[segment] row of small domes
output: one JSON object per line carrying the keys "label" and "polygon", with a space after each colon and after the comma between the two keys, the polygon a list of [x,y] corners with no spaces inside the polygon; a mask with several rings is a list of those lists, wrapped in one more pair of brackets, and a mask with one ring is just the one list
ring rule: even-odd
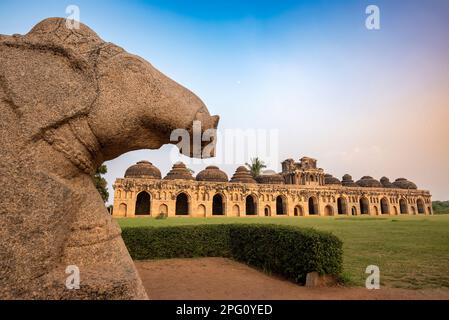
{"label": "row of small domes", "polygon": [[[217,182],[229,182],[229,181],[227,174],[216,166],[209,166],[204,170],[200,171],[195,178],[192,176],[192,172],[188,169],[184,163],[180,162],[174,164],[172,168],[164,178],[164,180],[171,180],[178,179]],[[253,178],[249,170],[243,166],[239,166],[230,181],[230,182],[249,183],[279,184],[283,184],[284,180],[281,175],[269,170],[266,171],[256,179]],[[159,179],[162,179],[161,171],[150,162],[146,161],[141,161],[136,164],[128,168],[125,173],[125,178],[140,177]]]}
{"label": "row of small domes", "polygon": [[389,188],[412,189],[417,189],[417,185],[414,183],[404,178],[400,178],[396,179],[393,183],[386,177],[382,177],[379,181],[370,176],[365,176],[356,182],[353,181],[351,175],[347,174],[342,177],[342,181],[336,178],[329,174],[325,174],[325,185],[339,185],[351,187],[360,187],[383,188]]}
{"label": "row of small domes", "polygon": [[[271,170],[264,171],[261,175],[254,179],[249,170],[243,166],[239,166],[229,182],[227,174],[216,166],[209,166],[197,174],[196,178],[193,177],[192,172],[188,169],[184,163],[178,161],[164,178],[164,180],[171,180],[178,179],[217,182],[256,183],[267,184],[284,184],[284,178],[279,174]],[[387,177],[382,177],[379,181],[369,176],[365,176],[356,182],[354,182],[351,176],[347,174],[343,176],[341,181],[329,174],[325,174],[325,185],[340,185],[350,187],[394,188],[407,189],[417,189],[416,184],[404,178],[398,178],[392,184]],[[161,171],[150,162],[146,161],[141,161],[136,164],[128,168],[125,173],[125,178],[140,177],[162,179]]]}

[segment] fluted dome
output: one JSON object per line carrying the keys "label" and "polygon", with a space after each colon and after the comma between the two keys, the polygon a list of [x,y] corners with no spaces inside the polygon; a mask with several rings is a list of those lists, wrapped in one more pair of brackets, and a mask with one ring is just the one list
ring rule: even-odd
{"label": "fluted dome", "polygon": [[164,180],[173,180],[177,179],[188,180],[194,180],[194,179],[191,173],[187,168],[185,164],[181,162],[177,162],[179,163],[174,164],[172,168],[164,178]]}
{"label": "fluted dome", "polygon": [[146,178],[161,179],[161,171],[150,162],[148,161],[140,161],[133,165],[126,170],[125,174],[125,178]]}
{"label": "fluted dome", "polygon": [[394,181],[396,182],[393,182],[394,187],[402,189],[417,189],[417,185],[414,183],[404,178],[399,178]]}
{"label": "fluted dome", "polygon": [[263,173],[256,178],[256,181],[261,184],[284,184],[285,182],[283,177],[279,174],[272,170],[265,170]]}
{"label": "fluted dome", "polygon": [[334,177],[330,174],[326,174],[324,177],[324,181],[325,185],[340,185],[342,184],[338,178]]}
{"label": "fluted dome", "polygon": [[342,178],[342,185],[348,187],[358,187],[358,186],[353,180],[351,175],[347,174],[345,174]]}
{"label": "fluted dome", "polygon": [[230,181],[230,182],[241,183],[257,183],[255,179],[252,176],[249,170],[243,166],[241,166],[237,168],[237,169]]}
{"label": "fluted dome", "polygon": [[395,186],[390,182],[389,178],[385,177],[382,177],[380,180],[381,183],[384,188],[395,188]]}
{"label": "fluted dome", "polygon": [[222,182],[228,182],[228,177],[226,173],[218,168],[217,166],[209,166],[205,168],[207,169],[201,171],[197,174],[196,179],[198,181],[203,181]]}
{"label": "fluted dome", "polygon": [[364,176],[359,180],[355,183],[361,187],[380,188],[382,187],[382,184],[377,180],[370,176]]}

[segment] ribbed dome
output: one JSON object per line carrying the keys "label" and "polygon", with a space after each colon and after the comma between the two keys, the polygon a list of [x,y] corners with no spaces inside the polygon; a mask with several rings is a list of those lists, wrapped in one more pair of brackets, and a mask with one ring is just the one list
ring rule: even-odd
{"label": "ribbed dome", "polygon": [[414,183],[404,178],[399,178],[394,181],[393,184],[396,188],[407,189],[417,189],[417,185]]}
{"label": "ribbed dome", "polygon": [[347,174],[345,174],[342,178],[342,185],[348,187],[358,187],[358,186],[353,180],[351,175]]}
{"label": "ribbed dome", "polygon": [[228,182],[228,177],[226,173],[218,168],[217,166],[209,166],[205,168],[207,169],[201,171],[197,174],[196,179],[198,181],[203,181],[222,182]]}
{"label": "ribbed dome", "polygon": [[188,180],[194,180],[194,179],[191,173],[187,168],[185,164],[181,162],[177,162],[179,163],[174,164],[172,168],[164,178],[164,180],[173,180],[177,179]]}
{"label": "ribbed dome", "polygon": [[382,186],[382,184],[377,180],[370,176],[365,176],[356,182],[356,184],[362,187],[379,188],[383,187]]}
{"label": "ribbed dome", "polygon": [[384,188],[395,188],[395,186],[390,182],[389,178],[385,177],[382,177],[380,180],[381,183]]}
{"label": "ribbed dome", "polygon": [[285,182],[283,177],[279,174],[272,170],[266,170],[260,175],[256,178],[256,181],[261,184],[284,184]]}
{"label": "ribbed dome", "polygon": [[161,171],[150,162],[148,161],[140,161],[136,163],[138,164],[133,165],[126,170],[125,174],[125,178],[146,178],[161,179]]}
{"label": "ribbed dome", "polygon": [[243,166],[241,166],[237,168],[237,169],[230,181],[230,182],[241,183],[257,183],[251,175],[249,170]]}
{"label": "ribbed dome", "polygon": [[324,181],[325,185],[341,185],[341,183],[339,179],[334,177],[330,174],[327,174],[323,177],[325,178]]}

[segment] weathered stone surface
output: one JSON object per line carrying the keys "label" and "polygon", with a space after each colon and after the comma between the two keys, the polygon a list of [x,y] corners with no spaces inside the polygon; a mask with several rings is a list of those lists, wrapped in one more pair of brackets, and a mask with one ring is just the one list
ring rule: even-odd
{"label": "weathered stone surface", "polygon": [[[192,217],[209,217],[213,216],[214,195],[221,195],[224,203],[223,215],[227,217],[245,217],[247,208],[246,203],[250,195],[256,204],[253,214],[262,217],[267,215],[281,217],[296,217],[314,215],[318,216],[339,215],[359,216],[363,213],[362,208],[366,204],[365,213],[375,216],[382,214],[398,215],[401,211],[401,205],[403,213],[412,214],[416,212],[427,215],[432,215],[432,196],[428,190],[411,190],[392,188],[347,187],[339,185],[328,185],[312,186],[296,184],[254,183],[193,180],[162,180],[151,177],[125,177],[116,179],[114,186],[114,206],[113,215],[119,217],[134,217],[139,194],[144,191],[150,195],[150,209],[148,214],[156,218],[161,212],[170,217],[177,216],[176,211],[177,195],[181,193],[187,194],[189,213]],[[282,201],[283,209],[281,214],[277,215],[278,199]]]}
{"label": "weathered stone surface", "polygon": [[[184,164],[177,163],[164,180],[160,180],[160,170],[147,161],[142,161],[140,165],[132,165],[125,173],[125,177],[117,179],[114,185],[114,196],[113,215],[119,217],[135,217],[138,205],[149,205],[149,209],[145,213],[139,212],[138,216],[144,214],[158,217],[161,213],[169,217],[186,214],[175,209],[186,206],[188,214],[193,217],[209,217],[215,215],[222,215],[228,217],[245,217],[246,215],[290,217],[315,215],[316,216],[345,215],[356,216],[364,214],[374,215],[422,214],[432,215],[432,197],[429,191],[425,190],[399,188],[390,183],[391,187],[385,186],[386,178],[381,178],[383,188],[357,185],[347,173],[341,181],[329,174],[325,174],[323,169],[316,169],[317,160],[304,156],[298,164],[292,158],[282,162],[283,172],[279,174],[271,170],[266,170],[254,180],[246,166],[239,167],[229,183],[225,173],[215,166],[210,166],[198,173],[195,180]],[[147,193],[148,198],[137,198],[143,192]],[[181,193],[185,195],[186,202],[177,196]],[[255,205],[251,209],[251,201]]]}
{"label": "weathered stone surface", "polygon": [[[166,77],[144,60],[100,39],[91,29],[83,25],[77,30],[66,29],[65,19],[51,18],[40,22],[27,35],[0,36],[0,142],[2,150],[0,154],[0,241],[0,299],[38,298],[43,299],[145,299],[147,295],[120,235],[120,230],[108,213],[89,175],[104,161],[112,159],[126,152],[143,148],[156,149],[169,142],[170,132],[177,127],[191,131],[193,120],[201,120],[203,131],[217,126],[218,117],[211,117],[202,101],[188,90]],[[67,290],[65,268],[69,265],[77,265],[81,273],[81,286],[79,290]]]}
{"label": "weathered stone surface", "polygon": [[308,287],[324,287],[335,286],[337,283],[337,279],[335,276],[331,275],[321,275],[317,272],[311,272],[307,274],[306,278],[306,282],[305,286]]}

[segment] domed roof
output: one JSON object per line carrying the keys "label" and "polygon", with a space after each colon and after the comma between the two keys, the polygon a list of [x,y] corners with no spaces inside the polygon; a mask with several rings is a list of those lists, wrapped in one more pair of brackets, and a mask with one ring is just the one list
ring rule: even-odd
{"label": "domed roof", "polygon": [[252,176],[247,168],[243,166],[241,166],[237,168],[237,169],[230,181],[230,182],[239,183],[257,183],[255,179]]}
{"label": "domed roof", "polygon": [[194,180],[194,179],[191,173],[187,168],[185,164],[181,162],[179,162],[174,164],[172,168],[164,178],[164,180],[173,180],[177,179],[188,180]]}
{"label": "domed roof", "polygon": [[404,178],[399,178],[394,181],[393,184],[396,188],[407,189],[417,189],[417,185],[414,183]]}
{"label": "domed roof", "polygon": [[161,179],[161,171],[150,162],[148,161],[140,161],[133,165],[126,170],[125,174],[125,178],[146,178]]}
{"label": "domed roof", "polygon": [[228,182],[228,177],[226,173],[218,168],[217,166],[209,166],[205,168],[207,169],[201,171],[197,174],[196,179],[198,181],[204,181],[223,182]]}
{"label": "domed roof", "polygon": [[382,184],[377,180],[370,176],[365,176],[356,182],[356,184],[362,187],[379,188],[383,187],[382,186]]}
{"label": "domed roof", "polygon": [[285,182],[283,177],[279,174],[272,170],[265,170],[263,173],[256,178],[256,181],[261,184],[284,184]]}
{"label": "domed roof", "polygon": [[358,186],[353,180],[351,175],[347,174],[345,174],[342,178],[342,185],[348,187],[358,187]]}
{"label": "domed roof", "polygon": [[325,185],[341,185],[341,183],[339,179],[334,177],[330,174],[327,174],[323,177],[325,178],[324,181]]}
{"label": "domed roof", "polygon": [[381,183],[384,188],[395,188],[395,186],[390,182],[389,178],[385,177],[382,177],[380,180]]}

